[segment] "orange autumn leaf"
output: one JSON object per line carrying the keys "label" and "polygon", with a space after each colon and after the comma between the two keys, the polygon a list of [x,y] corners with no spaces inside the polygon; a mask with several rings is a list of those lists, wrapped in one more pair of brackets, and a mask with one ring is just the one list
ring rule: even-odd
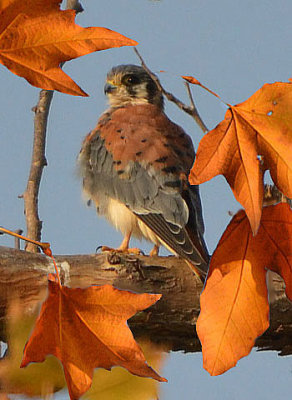
{"label": "orange autumn leaf", "polygon": [[285,285],[285,291],[288,298],[292,301],[292,211],[288,203],[281,203],[275,206],[266,207],[263,209],[263,213],[260,230],[261,235],[257,235],[254,239],[257,247],[261,249],[261,252],[267,254],[268,259],[266,263],[266,268],[270,269],[279,274],[284,279]]}
{"label": "orange autumn leaf", "polygon": [[211,259],[210,268],[205,288],[201,296],[201,312],[197,322],[197,332],[202,344],[203,361],[204,367],[211,375],[219,375],[235,365],[239,359],[249,354],[256,340],[269,326],[269,310],[266,280],[266,268],[272,269],[281,274],[285,281],[287,296],[292,300],[292,211],[287,204],[282,203],[275,206],[264,207],[262,221],[257,236],[253,236],[248,220],[244,211],[238,212],[226,229]]}
{"label": "orange autumn leaf", "polygon": [[[94,372],[94,375],[92,385],[89,391],[84,394],[81,400],[92,400],[96,399],[109,400],[150,400],[159,399],[159,397],[161,386],[156,380],[151,379],[147,379],[133,375],[123,368],[117,367],[110,372],[103,369],[99,369]],[[158,345],[146,339],[140,339],[139,343],[148,362],[157,370],[161,370],[170,349],[161,344]]]}
{"label": "orange autumn leaf", "polygon": [[59,6],[59,1],[53,0],[16,0],[0,10],[0,62],[14,73],[24,78],[33,85],[44,89],[55,90],[74,95],[81,95],[86,96],[85,92],[66,74],[60,69],[60,64],[64,62],[92,52],[128,45],[136,45],[136,42],[118,33],[105,28],[95,27],[83,28],[75,24],[75,12],[71,10],[60,11]]}
{"label": "orange autumn leaf", "polygon": [[149,307],[159,299],[162,295],[146,294],[136,294],[126,291],[121,291],[109,285],[99,286],[92,286],[85,289],[61,287],[56,282],[49,280],[49,294],[47,300],[44,302],[34,330],[25,348],[21,368],[32,362],[42,362],[48,354],[54,355],[62,362],[70,396],[71,399],[77,399],[90,388],[94,369],[99,367],[110,369],[114,366],[122,366],[135,375],[154,378],[159,381],[165,381],[150,367],[146,363],[145,358],[139,346],[135,341],[126,321],[137,312]]}
{"label": "orange autumn leaf", "polygon": [[225,118],[217,127],[205,135],[199,145],[196,160],[190,175],[190,182],[195,185],[206,181],[219,174],[224,175],[230,186],[236,198],[244,206],[254,234],[257,232],[260,223],[263,199],[263,174],[265,170],[270,170],[272,178],[278,188],[288,197],[292,197],[292,103],[292,84],[279,82],[272,84],[266,84],[245,102],[229,108],[226,113]]}
{"label": "orange autumn leaf", "polygon": [[49,13],[53,11],[59,11],[62,0],[27,0],[24,2],[17,0],[1,0],[0,5],[0,33],[2,33],[9,24],[14,20],[16,16],[20,14],[24,14],[31,17]]}

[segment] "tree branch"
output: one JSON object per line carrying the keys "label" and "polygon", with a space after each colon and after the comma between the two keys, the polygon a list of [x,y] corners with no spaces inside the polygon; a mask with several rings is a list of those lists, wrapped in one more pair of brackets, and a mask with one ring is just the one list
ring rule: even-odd
{"label": "tree branch", "polygon": [[196,107],[190,90],[189,85],[186,85],[191,104],[191,106],[188,106],[181,101],[172,94],[164,89],[156,75],[152,73],[152,71],[148,68],[139,52],[135,46],[134,49],[135,52],[139,58],[142,66],[155,82],[158,88],[162,94],[164,94],[167,99],[175,104],[182,110],[192,117],[196,122],[204,134],[208,131],[208,129],[200,116]]}
{"label": "tree branch", "polygon": [[[33,144],[31,165],[26,189],[22,197],[24,198],[24,211],[26,219],[27,232],[26,236],[30,239],[37,241],[41,240],[42,221],[40,220],[38,212],[38,200],[40,184],[42,176],[43,169],[47,164],[45,155],[47,123],[50,107],[53,96],[53,91],[49,90],[41,90],[40,92],[38,104],[32,109],[35,113],[34,124],[34,137]],[[78,13],[83,11],[83,8],[78,0],[67,0],[66,9],[74,9]],[[28,242],[25,247],[27,251],[34,252],[38,252],[39,250],[37,246]]]}
{"label": "tree branch", "polygon": [[[201,351],[200,343],[196,335],[195,326],[199,313],[199,297],[202,290],[202,284],[199,278],[195,276],[184,261],[173,256],[167,257],[127,256],[117,253],[101,253],[103,254],[56,256],[57,264],[60,269],[61,278],[65,285],[72,287],[87,287],[93,285],[111,284],[120,289],[130,290],[139,293],[161,293],[162,297],[155,305],[148,309],[135,315],[128,323],[136,337],[144,336],[158,343],[162,343],[172,350],[183,350],[189,352]],[[5,312],[11,301],[19,300],[23,314],[31,314],[46,297],[47,289],[47,274],[55,271],[50,258],[40,254],[35,254],[8,248],[0,247],[0,336],[5,342]],[[274,274],[270,283],[273,287],[273,300],[270,306],[270,327],[266,333],[256,341],[256,346],[261,349],[277,350],[283,354],[292,354],[292,305],[285,296],[283,282],[279,276]]]}
{"label": "tree branch", "polygon": [[[39,241],[41,240],[41,235],[42,223],[39,218],[38,211],[38,200],[39,190],[43,169],[47,164],[45,156],[46,136],[47,123],[49,110],[53,95],[53,91],[41,90],[40,92],[38,104],[34,107],[33,111],[35,112],[34,125],[34,137],[33,144],[31,165],[26,189],[23,195],[24,201],[24,212],[26,217],[27,233],[28,238]],[[36,252],[39,250],[35,245],[29,243],[25,246],[27,251]]]}

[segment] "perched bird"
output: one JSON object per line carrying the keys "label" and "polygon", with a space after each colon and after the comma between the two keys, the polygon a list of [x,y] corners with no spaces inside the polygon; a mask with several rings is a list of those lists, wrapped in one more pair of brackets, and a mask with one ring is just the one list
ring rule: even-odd
{"label": "perched bird", "polygon": [[103,113],[99,119],[96,128],[85,137],[78,160],[80,172],[83,179],[83,188],[87,196],[95,202],[98,213],[104,216],[125,236],[118,250],[129,252],[129,242],[132,235],[140,239],[143,238],[154,243],[154,247],[150,255],[157,254],[161,244],[177,255],[186,260],[201,276],[205,276],[208,268],[208,252],[203,238],[204,228],[198,187],[188,184],[188,175],[194,161],[195,153],[191,139],[182,128],[170,120],[165,114],[163,97],[154,80],[142,67],[134,65],[118,65],[109,71],[104,89],[111,107]]}

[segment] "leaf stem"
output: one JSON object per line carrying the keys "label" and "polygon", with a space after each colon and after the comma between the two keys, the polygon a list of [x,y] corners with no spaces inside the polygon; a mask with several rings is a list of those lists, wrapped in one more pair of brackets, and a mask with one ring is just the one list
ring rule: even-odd
{"label": "leaf stem", "polygon": [[46,242],[40,242],[26,237],[21,235],[16,232],[14,232],[3,227],[0,227],[0,232],[13,236],[19,239],[21,239],[25,241],[40,247],[44,252],[45,254],[49,255],[50,249],[50,243]]}

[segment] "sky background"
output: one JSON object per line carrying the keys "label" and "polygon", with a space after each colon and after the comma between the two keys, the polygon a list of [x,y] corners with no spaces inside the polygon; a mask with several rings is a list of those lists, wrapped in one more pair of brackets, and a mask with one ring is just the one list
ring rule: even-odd
{"label": "sky background", "polygon": [[[193,75],[205,85],[220,95],[226,102],[234,104],[244,101],[265,83],[288,80],[292,75],[292,27],[291,22],[292,0],[264,1],[223,0],[219,1],[173,0],[152,1],[146,0],[89,0],[83,3],[85,11],[76,18],[81,26],[103,26],[117,31],[139,42],[138,48],[149,68],[156,72],[163,70],[167,72],[158,74],[166,89],[182,100],[188,103],[188,97],[180,75]],[[46,157],[48,164],[43,173],[39,201],[40,217],[43,221],[43,241],[49,241],[55,254],[93,253],[98,245],[118,246],[123,238],[102,219],[96,217],[94,208],[87,208],[81,197],[81,184],[76,172],[76,160],[83,138],[95,125],[99,116],[106,107],[106,100],[103,94],[104,79],[108,70],[114,65],[139,62],[132,48],[126,47],[93,54],[66,63],[64,69],[91,97],[84,98],[55,93],[49,117]],[[260,399],[288,398],[292,389],[292,357],[281,358],[275,353],[254,353],[239,362],[237,367],[219,377],[210,377],[202,368],[201,355],[175,353],[170,356],[161,374],[169,379],[169,384],[163,384],[160,399],[174,400],[178,398],[187,399]],[[34,115],[31,109],[37,103],[39,90],[33,87],[1,66],[0,151],[0,173],[2,196],[0,205],[1,225],[12,230],[25,227],[23,212],[23,200],[18,198],[25,190],[30,164]],[[236,212],[240,207],[224,179],[219,177],[200,186],[203,203],[207,245],[212,253],[230,218],[228,211]],[[198,109],[206,125],[211,129],[223,119],[226,109],[223,103],[200,88],[193,87],[193,92]],[[192,119],[172,104],[166,103],[166,113],[177,123],[181,125],[192,138],[196,148],[203,135]],[[13,239],[1,236],[0,244],[13,246]],[[151,246],[133,241],[133,245],[140,246],[147,251]]]}

